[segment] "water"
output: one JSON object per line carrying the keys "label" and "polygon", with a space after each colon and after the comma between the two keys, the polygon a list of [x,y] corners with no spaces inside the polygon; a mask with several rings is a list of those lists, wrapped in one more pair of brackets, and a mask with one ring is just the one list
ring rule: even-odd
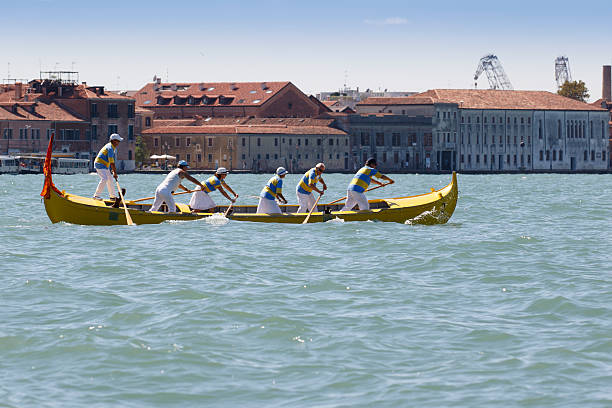
{"label": "water", "polygon": [[[92,227],[50,223],[38,198],[43,176],[0,176],[0,386],[0,407],[200,407],[204,406],[293,407],[412,407],[612,407],[612,305],[611,268],[612,192],[609,175],[459,175],[460,198],[455,214],[447,225],[427,226],[369,222],[292,225],[202,221],[131,227]],[[372,192],[371,197],[417,194],[447,185],[450,175],[393,175],[398,183]],[[151,175],[127,175],[119,177],[130,198],[150,196],[162,177]],[[227,182],[249,203],[257,203],[246,195],[257,194],[270,175],[230,175]],[[55,176],[57,187],[76,194],[91,195],[98,180],[96,175]],[[327,174],[328,201],[343,196],[349,175]],[[294,188],[298,175],[286,177],[285,197],[295,203]],[[220,204],[227,201],[216,192],[213,197]]]}

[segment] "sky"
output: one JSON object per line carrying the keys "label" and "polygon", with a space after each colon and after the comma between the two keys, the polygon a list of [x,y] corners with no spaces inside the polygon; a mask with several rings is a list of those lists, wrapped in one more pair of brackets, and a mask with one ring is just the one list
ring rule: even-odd
{"label": "sky", "polygon": [[[480,58],[487,54],[496,54],[515,89],[556,91],[554,64],[556,56],[568,56],[573,79],[585,81],[593,101],[601,97],[602,65],[612,64],[612,0],[571,1],[515,0],[510,2],[466,1],[372,1],[210,0],[149,1],[133,0],[76,1],[70,0],[22,0],[3,3],[3,21],[0,27],[2,42],[0,61],[0,78],[32,79],[40,76],[39,71],[63,70],[78,71],[80,81],[113,89],[139,89],[156,75],[170,82],[210,82],[291,81],[307,94],[337,90],[343,87],[396,91],[423,91],[436,88],[475,88],[474,74]],[[484,73],[478,81],[478,88],[489,88]]]}

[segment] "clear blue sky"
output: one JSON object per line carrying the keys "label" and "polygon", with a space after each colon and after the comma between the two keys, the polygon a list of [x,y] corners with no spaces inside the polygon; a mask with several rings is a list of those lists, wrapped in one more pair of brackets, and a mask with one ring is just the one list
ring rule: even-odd
{"label": "clear blue sky", "polygon": [[[36,78],[40,70],[79,70],[81,80],[115,89],[138,89],[156,74],[165,80],[193,82],[218,81],[273,81],[290,80],[307,93],[341,88],[345,82],[351,87],[421,91],[434,88],[469,88],[474,86],[473,75],[481,56],[492,52],[498,56],[515,89],[555,90],[554,59],[560,55],[568,55],[574,79],[584,79],[591,92],[591,101],[601,96],[601,65],[612,63],[612,0],[570,1],[383,1],[307,1],[271,0],[249,1],[174,1],[106,0],[99,2],[64,0],[20,0],[2,4],[0,78],[6,78],[9,64],[11,78]],[[479,82],[479,88],[488,88],[484,75]]]}

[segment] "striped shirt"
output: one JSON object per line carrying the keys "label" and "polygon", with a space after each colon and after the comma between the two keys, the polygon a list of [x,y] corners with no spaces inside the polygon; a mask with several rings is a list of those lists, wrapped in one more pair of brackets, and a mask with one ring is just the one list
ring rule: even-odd
{"label": "striped shirt", "polygon": [[356,192],[363,193],[369,186],[372,177],[382,178],[382,174],[374,168],[368,166],[364,166],[355,174],[353,178],[348,187],[348,189]]}
{"label": "striped shirt", "polygon": [[109,141],[101,150],[100,150],[94,162],[94,167],[97,169],[109,169],[111,163],[115,163],[116,150]]}
{"label": "striped shirt", "polygon": [[203,191],[209,193],[219,189],[219,186],[220,188],[222,183],[221,180],[215,175],[214,175],[210,177],[203,183],[204,189]]}
{"label": "striped shirt", "polygon": [[278,194],[282,194],[282,186],[283,182],[279,175],[274,175],[268,182],[264,187],[260,193],[260,197],[265,198],[271,200],[275,200]]}
{"label": "striped shirt", "polygon": [[297,186],[297,192],[304,194],[311,194],[313,187],[321,178],[321,176],[316,174],[316,169],[312,168],[306,172],[300,181]]}

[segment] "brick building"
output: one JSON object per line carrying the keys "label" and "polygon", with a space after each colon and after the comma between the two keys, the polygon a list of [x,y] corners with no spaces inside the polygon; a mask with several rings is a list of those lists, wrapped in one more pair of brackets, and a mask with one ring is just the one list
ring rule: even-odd
{"label": "brick building", "polygon": [[[609,168],[609,113],[603,109],[544,91],[460,90],[436,89],[405,98],[369,98],[357,105],[357,113],[373,117],[373,125],[366,128],[363,119],[355,120],[350,116],[348,132],[353,136],[354,145],[353,152],[354,157],[367,150],[378,155],[380,151],[394,152],[395,147],[400,155],[403,148],[408,148],[410,134],[422,132],[422,139],[417,136],[416,146],[423,154],[415,164],[417,170],[529,171],[602,170]],[[404,125],[392,127],[377,117],[381,115],[405,117],[408,122]],[[400,169],[403,163],[386,160],[382,166],[391,169]],[[370,140],[370,146],[362,145],[361,140]],[[430,118],[431,124],[425,126],[426,118]],[[408,123],[410,117],[414,118],[412,123]],[[370,147],[376,143],[376,150]]]}
{"label": "brick building", "polygon": [[[37,108],[32,112],[32,117],[40,118],[45,117],[43,110],[54,108],[58,119],[51,119],[57,128],[56,137],[56,149],[84,158],[93,158],[100,148],[108,142],[108,136],[113,133],[119,133],[125,138],[118,150],[117,169],[122,170],[130,170],[134,168],[135,130],[135,99],[107,91],[101,86],[88,86],[84,83],[78,84],[74,81],[51,78],[49,79],[34,80],[25,85],[19,83],[2,86],[0,94],[0,104],[7,106],[17,103],[23,105],[34,104]],[[71,120],[60,120],[63,115]],[[53,118],[51,112],[49,118]]]}
{"label": "brick building", "polygon": [[174,119],[191,118],[197,115],[204,117],[314,117],[326,110],[325,105],[320,105],[301,92],[297,87],[290,82],[244,82],[204,83],[163,83],[157,78],[154,83],[149,83],[134,94],[137,106],[154,112],[155,118],[162,119]]}
{"label": "brick building", "polygon": [[282,118],[204,118],[199,117],[191,120],[155,120],[154,126],[141,132],[151,154],[168,154],[174,156],[179,160],[186,159],[194,169],[213,169],[222,166],[232,169],[239,169],[270,172],[283,165],[290,171],[301,171],[311,167],[322,160],[330,170],[345,170],[349,168],[350,139],[347,133],[331,126],[334,119]]}

